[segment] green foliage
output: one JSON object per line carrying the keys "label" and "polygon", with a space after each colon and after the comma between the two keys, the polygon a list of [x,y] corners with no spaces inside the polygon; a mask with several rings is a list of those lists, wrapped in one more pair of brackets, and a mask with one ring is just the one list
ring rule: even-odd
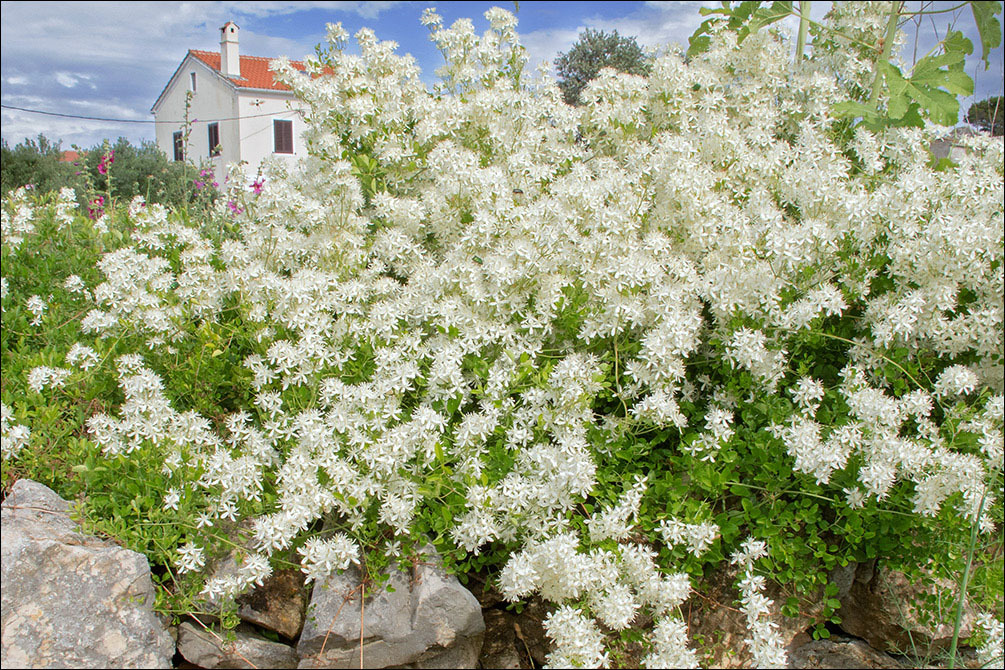
{"label": "green foliage", "polygon": [[1005,99],[1001,96],[995,96],[973,103],[967,111],[965,119],[968,123],[977,127],[982,131],[989,132],[995,136],[1002,136],[1005,132]]}
{"label": "green foliage", "polygon": [[[109,231],[96,231],[90,218],[79,212],[68,225],[60,225],[53,213],[54,194],[39,193],[32,196],[35,229],[15,251],[4,245],[1,262],[10,293],[4,297],[0,343],[3,373],[0,388],[3,404],[14,408],[14,422],[31,426],[31,441],[14,460],[3,460],[2,485],[6,491],[17,479],[30,478],[48,486],[65,498],[78,501],[76,513],[88,531],[111,537],[124,546],[145,554],[153,566],[160,610],[178,612],[192,611],[200,584],[189,575],[180,580],[171,571],[179,545],[195,537],[197,515],[208,505],[201,489],[190,485],[202,473],[189,467],[165,473],[163,450],[152,441],[128,455],[108,456],[87,436],[86,420],[97,413],[109,412],[123,399],[116,370],[116,359],[143,346],[143,337],[129,334],[93,342],[100,362],[88,371],[76,369],[61,387],[38,393],[26,384],[30,370],[38,366],[66,367],[65,356],[74,343],[85,339],[80,323],[93,304],[87,297],[63,287],[67,276],[78,275],[88,287],[98,286],[104,278],[97,265],[104,253],[131,243],[132,222],[122,207],[108,210]],[[182,410],[192,409],[211,417],[248,400],[247,371],[240,364],[252,344],[241,328],[240,312],[234,307],[211,323],[191,323],[185,327],[193,333],[173,351],[150,356],[149,364],[169,382],[169,393],[181,400]],[[41,295],[48,305],[40,326],[31,326],[32,315],[24,306],[31,295]],[[181,493],[177,509],[164,507],[165,495],[173,489]],[[228,540],[221,528],[216,552],[229,550]],[[244,502],[244,511],[261,510],[262,502]]]}
{"label": "green foliage", "polygon": [[793,11],[793,3],[789,1],[775,1],[765,8],[760,1],[746,0],[733,7],[731,2],[722,2],[720,8],[701,7],[699,11],[702,16],[709,16],[689,38],[689,47],[686,53],[690,57],[707,51],[711,43],[710,32],[713,28],[724,21],[728,30],[736,31],[738,42],[742,42],[750,34],[790,16]]}
{"label": "green foliage", "polygon": [[60,161],[63,151],[59,142],[54,143],[41,134],[35,140],[27,139],[12,148],[5,139],[0,148],[0,182],[4,196],[16,188],[30,184],[43,194],[58,189],[71,183],[76,169],[73,164]]}
{"label": "green foliage", "polygon": [[[965,57],[973,52],[973,43],[958,31],[949,31],[933,52],[917,61],[910,73],[904,73],[893,61],[892,47],[897,27],[903,15],[907,13],[906,3],[891,2],[886,32],[876,36],[874,44],[864,44],[857,37],[811,21],[804,13],[806,2],[795,8],[792,2],[773,2],[769,5],[756,0],[749,0],[737,3],[724,1],[720,8],[700,8],[701,15],[709,16],[690,37],[687,55],[691,57],[708,50],[712,29],[723,28],[736,32],[738,43],[760,29],[794,15],[800,18],[800,41],[795,58],[802,59],[804,29],[813,22],[816,46],[835,48],[835,38],[842,48],[856,50],[863,61],[874,63],[874,80],[867,100],[862,90],[849,90],[853,99],[835,105],[834,112],[839,118],[858,119],[871,131],[886,127],[924,127],[926,119],[945,126],[956,125],[959,112],[958,96],[972,95],[974,86],[973,80],[964,71]],[[981,57],[987,67],[990,50],[1001,45],[1000,26],[997,16],[1003,10],[1000,2],[969,2],[981,41]],[[916,17],[928,13],[923,10],[910,13]],[[850,89],[858,89],[852,82],[846,82]]]}
{"label": "green foliage", "polygon": [[628,74],[647,75],[652,67],[634,37],[620,36],[616,30],[611,33],[586,29],[568,53],[560,53],[555,62],[559,80],[558,84],[566,104],[581,105],[580,95],[587,83],[596,77],[602,68],[609,67]]}
{"label": "green foliage", "polygon": [[[822,439],[860,419],[846,393],[848,360],[874,360],[869,384],[887,401],[926,391],[949,365],[973,363],[973,353],[937,355],[935,348],[892,340],[888,347],[870,339],[862,322],[870,304],[896,299],[906,284],[879,242],[867,253],[839,243],[834,262],[793,270],[777,302],[787,309],[823,275],[853,278],[839,297],[851,305],[809,319],[803,328],[779,325],[754,311],[720,309],[707,294],[695,292],[695,318],[707,321],[678,363],[680,419],[653,424],[639,405],[641,326],[604,330],[615,335],[584,336],[584,325],[597,316],[596,290],[584,279],[571,280],[550,298],[555,307],[539,347],[513,355],[495,343],[458,353],[456,374],[463,381],[447,393],[431,395],[432,355],[416,356],[413,382],[390,411],[391,419],[360,411],[344,421],[359,422],[343,444],[328,428],[318,452],[331,449],[327,463],[304,460],[305,433],[320,411],[349,413],[324,395],[347,397],[393,369],[383,335],[353,324],[354,311],[391,306],[391,320],[416,335],[416,349],[434,340],[436,349],[469,335],[463,322],[423,320],[381,297],[420,282],[398,259],[368,265],[373,306],[340,299],[331,311],[306,311],[322,323],[327,351],[267,381],[255,381],[254,358],[283,358],[282,347],[299,338],[293,321],[269,321],[299,282],[324,269],[310,263],[321,245],[404,247],[409,238],[384,236],[396,231],[387,195],[420,192],[416,175],[429,151],[419,145],[403,179],[364,133],[344,131],[356,143],[329,157],[359,189],[358,208],[387,212],[365,221],[352,236],[328,236],[346,211],[298,209],[296,181],[290,191],[266,192],[260,210],[241,219],[212,208],[212,194],[186,195],[169,215],[163,238],[146,229],[124,202],[137,193],[155,201],[150,172],[158,163],[145,147],[104,146],[89,156],[86,189],[108,195],[107,220],[57,216],[55,194],[31,195],[33,230],[16,250],[4,244],[2,396],[14,423],[31,426],[31,441],[16,458],[4,461],[2,485],[30,476],[78,502],[86,527],[143,552],[151,559],[161,592],[157,606],[177,614],[195,606],[198,581],[193,574],[175,575],[180,546],[198,544],[211,559],[237,544],[206,476],[242,454],[232,427],[237,412],[247,415],[247,428],[271,432],[268,457],[254,463],[256,490],[235,500],[232,521],[274,513],[284,502],[282,488],[319,484],[334,502],[293,531],[290,551],[349,527],[362,552],[366,588],[382,588],[380,572],[432,540],[452,571],[495,575],[527,538],[535,513],[516,507],[506,514],[523,527],[473,545],[455,545],[475,487],[497,487],[519,468],[544,467],[528,461],[520,444],[548,444],[558,435],[559,423],[582,411],[582,436],[596,471],[552,526],[572,528],[582,539],[638,480],[648,478],[636,513],[624,525],[629,541],[653,550],[661,570],[685,572],[698,581],[725,563],[746,538],[765,540],[767,576],[796,590],[783,608],[795,616],[806,601],[802,596],[823,592],[817,635],[841,617],[830,570],[858,561],[879,559],[917,574],[922,566],[939,576],[958,575],[975,553],[966,551],[973,526],[957,507],[959,492],[928,518],[915,513],[915,483],[905,477],[878,496],[856,496],[868,454],[850,449],[840,467],[822,476],[799,465],[790,441],[778,435],[796,421],[812,422]],[[141,333],[134,311],[107,337],[86,336],[80,320],[95,303],[66,289],[63,281],[72,273],[93,290],[104,279],[96,266],[106,251],[135,249],[162,261],[173,274],[157,289],[135,284],[135,300],[181,307],[163,338]],[[206,424],[213,459],[173,434],[130,443],[131,453],[104,453],[85,423],[98,413],[114,414],[125,403],[118,366],[121,355],[139,352],[173,410]],[[957,32],[946,37],[942,53],[921,60],[908,77],[882,59],[875,68],[890,97],[883,110],[868,105],[864,87],[857,103],[868,125],[908,125],[924,118],[949,118],[947,98],[966,90],[961,57],[970,46]],[[383,501],[363,489],[334,485],[343,458],[365,479],[382,472],[385,462],[355,457],[359,445],[378,438],[365,433],[414,419],[425,400],[448,429],[422,447],[422,465],[409,459],[394,464],[416,506],[404,532],[384,519]],[[960,456],[981,453],[975,429],[967,428],[991,395],[986,388],[949,407],[935,393],[930,432],[924,439]],[[785,358],[769,388],[750,365],[737,364],[724,341],[743,327],[761,332]],[[64,367],[66,353],[79,340],[96,348],[99,361],[91,370],[71,370],[65,384],[36,393],[26,381],[37,366]],[[789,2],[704,12],[736,30],[742,40],[792,11]],[[992,545],[976,553],[973,585],[983,606],[1001,609],[1001,560]],[[503,413],[478,439],[477,470],[465,461],[459,427],[483,410],[532,408],[534,414]],[[715,523],[719,534],[703,554],[662,536],[662,522]],[[472,244],[457,260],[476,278],[501,261],[493,246]],[[473,233],[483,222],[466,194],[449,192],[447,214]],[[215,289],[213,271],[228,268],[225,294],[200,312],[200,295],[189,290],[199,281]],[[712,411],[722,408],[730,415],[729,435],[703,451]],[[580,373],[582,389],[555,376],[573,353],[596,362]],[[464,146],[479,153],[470,163],[490,167],[497,156],[486,132]],[[234,287],[246,273],[269,281],[259,304]],[[822,396],[811,411],[795,398],[804,379],[820,382]],[[784,202],[785,222],[796,226],[809,221],[802,202]],[[31,296],[41,296],[48,306],[38,326],[27,308]],[[603,228],[570,229],[570,244],[585,244]],[[619,552],[619,541],[610,536],[578,549]],[[634,214],[657,233],[660,223],[641,211],[648,195],[644,191]],[[332,299],[338,278],[301,301]],[[637,631],[623,633],[615,658],[626,658]],[[594,54],[609,54],[624,38],[589,32],[587,38],[615,39]],[[964,311],[977,299],[964,287],[952,309]],[[259,263],[230,267],[227,255],[251,254]],[[249,194],[230,194],[245,211],[258,206]],[[422,243],[448,246],[449,236],[431,231]],[[276,463],[306,462],[305,470],[280,473]],[[567,61],[588,60],[589,39]],[[600,183],[616,161],[598,170],[589,180]],[[507,362],[503,391],[490,390]],[[868,188],[881,188],[890,172],[878,174]],[[869,299],[848,288],[861,278]],[[309,188],[338,195],[329,181]],[[902,431],[913,438],[918,425],[907,419]],[[531,288],[527,306],[547,297]],[[1000,524],[1000,498],[988,512]],[[296,248],[279,245],[280,237],[299,240]],[[582,217],[604,219],[601,206]],[[229,625],[235,622],[232,609],[220,613]],[[550,188],[547,179],[524,189]]]}
{"label": "green foliage", "polygon": [[[198,196],[191,181],[198,168],[169,160],[153,141],[144,141],[138,146],[121,137],[113,143],[104,142],[87,150],[77,148],[79,156],[75,162],[61,162],[63,152],[59,142],[54,143],[42,134],[35,140],[26,140],[12,149],[5,140],[2,147],[2,189],[4,194],[31,183],[39,193],[47,193],[63,187],[75,188],[82,204],[89,198],[88,193],[96,192],[119,201],[128,201],[139,194],[149,202],[157,202],[177,208],[192,202]],[[103,157],[114,150],[114,161],[104,173],[98,169]]]}
{"label": "green foliage", "polygon": [[[193,191],[191,181],[194,170],[181,162],[169,161],[153,141],[144,141],[138,146],[130,143],[126,138],[120,137],[114,144],[97,146],[83,153],[81,163],[93,188],[102,193],[109,193],[112,198],[125,203],[138,195],[142,196],[148,201],[178,207],[189,201]],[[109,149],[114,151],[114,162],[105,174],[101,174],[98,169],[101,158]]]}
{"label": "green foliage", "polygon": [[996,16],[1002,13],[1002,2],[993,1],[972,1],[967,3],[971,8],[982,43],[981,57],[985,64],[985,70],[991,65],[988,57],[991,49],[1001,46],[1001,25]]}

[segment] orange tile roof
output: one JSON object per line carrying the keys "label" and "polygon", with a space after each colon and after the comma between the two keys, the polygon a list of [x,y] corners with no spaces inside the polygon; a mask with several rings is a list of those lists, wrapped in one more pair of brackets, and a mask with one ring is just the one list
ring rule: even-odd
{"label": "orange tile roof", "polygon": [[[290,91],[289,87],[275,80],[272,72],[268,66],[271,59],[263,57],[247,56],[240,57],[240,78],[227,77],[234,85],[240,88],[267,89],[282,91]],[[221,53],[197,50],[189,50],[190,54],[218,72],[220,71],[221,61]],[[289,61],[295,69],[302,71],[305,69],[303,63],[299,61]]]}

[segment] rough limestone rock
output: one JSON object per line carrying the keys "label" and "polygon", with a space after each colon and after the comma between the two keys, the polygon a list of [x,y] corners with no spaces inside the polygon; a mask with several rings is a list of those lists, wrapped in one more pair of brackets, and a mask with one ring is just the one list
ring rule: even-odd
{"label": "rough limestone rock", "polygon": [[45,486],[29,480],[17,481],[2,506],[2,539],[0,543],[2,558],[2,651],[0,661],[3,667],[170,668],[175,646],[167,630],[152,609],[155,594],[146,557],[100,539],[80,534],[78,525],[66,514],[71,505]]}
{"label": "rough limestone rock", "polygon": [[[842,630],[866,641],[873,647],[882,651],[926,657],[948,648],[953,634],[952,622],[928,622],[917,606],[925,595],[941,591],[945,611],[951,613],[955,607],[955,601],[945,599],[956,592],[955,585],[939,580],[934,585],[926,585],[923,580],[912,580],[903,573],[872,562],[858,564],[854,582],[842,602],[840,612]],[[976,617],[972,606],[966,604],[959,638],[964,641],[974,632]]]}
{"label": "rough limestone rock", "polygon": [[816,640],[800,646],[789,655],[789,667],[795,669],[827,669],[842,670],[846,668],[877,669],[898,669],[903,666],[887,654],[877,651],[861,640],[836,636],[829,639]]}
{"label": "rough limestone rock", "polygon": [[228,640],[226,633],[185,622],[179,626],[178,650],[187,661],[202,668],[296,668],[299,660],[297,654],[290,646],[268,640],[246,629],[240,627],[233,632],[234,640]]}
{"label": "rough limestone rock", "polygon": [[315,586],[297,649],[301,668],[350,668],[362,665],[369,668],[400,666],[419,668],[475,668],[479,656],[485,627],[478,600],[454,578],[444,572],[433,547],[424,548],[425,559],[409,573],[392,566],[388,569],[390,591],[383,590],[360,601],[360,572],[354,567]]}

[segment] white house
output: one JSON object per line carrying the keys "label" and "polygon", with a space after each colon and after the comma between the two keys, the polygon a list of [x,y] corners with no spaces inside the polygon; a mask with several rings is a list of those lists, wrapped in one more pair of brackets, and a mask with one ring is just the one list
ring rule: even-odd
{"label": "white house", "polygon": [[[288,87],[275,80],[268,66],[270,58],[239,55],[238,26],[229,21],[221,29],[220,53],[190,49],[151,108],[156,119],[156,142],[169,159],[212,165],[217,179],[222,185],[228,164],[246,161],[248,175],[254,175],[262,159],[273,154],[291,160],[305,152],[301,139],[304,126],[300,105]],[[302,62],[292,61],[294,67],[303,71]]]}

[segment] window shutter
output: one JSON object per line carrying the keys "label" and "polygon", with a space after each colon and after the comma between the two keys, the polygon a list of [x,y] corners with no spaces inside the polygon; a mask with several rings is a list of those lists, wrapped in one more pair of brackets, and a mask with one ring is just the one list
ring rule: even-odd
{"label": "window shutter", "polygon": [[174,161],[184,161],[184,156],[183,135],[181,131],[173,132],[173,135]]}
{"label": "window shutter", "polygon": [[292,130],[293,122],[289,120],[274,120],[274,152],[279,153],[290,154],[294,153],[293,148],[293,135]]}
{"label": "window shutter", "polygon": [[219,156],[220,152],[219,144],[220,146],[219,124],[214,122],[208,125],[208,133],[209,153],[210,157]]}

